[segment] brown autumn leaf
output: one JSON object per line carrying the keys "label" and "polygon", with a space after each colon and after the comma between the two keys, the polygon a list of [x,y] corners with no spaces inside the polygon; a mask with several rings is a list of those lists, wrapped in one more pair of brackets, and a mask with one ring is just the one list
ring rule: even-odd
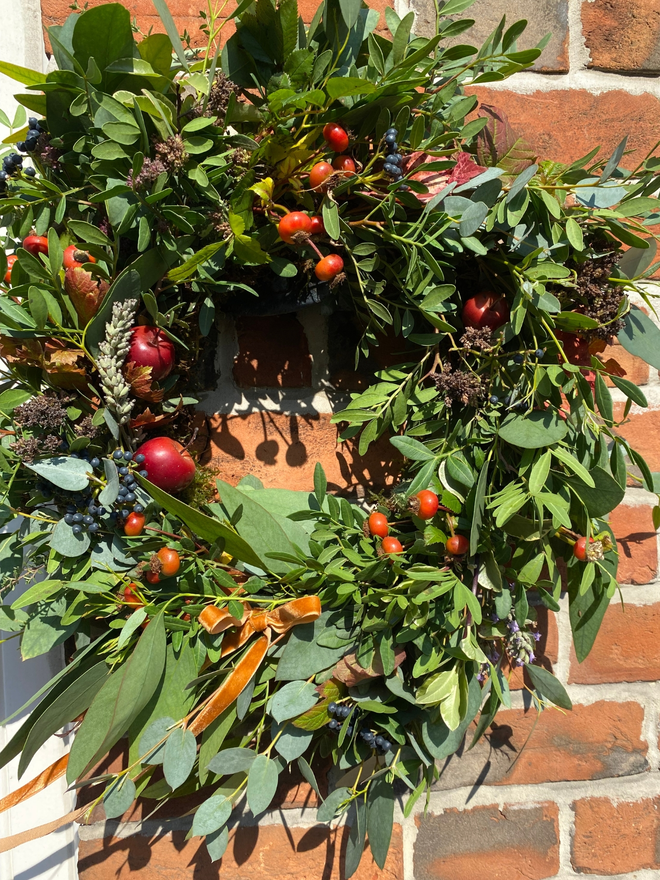
{"label": "brown autumn leaf", "polygon": [[[336,665],[332,672],[333,677],[344,683],[348,687],[354,687],[361,681],[368,679],[377,678],[384,675],[384,670],[378,653],[374,655],[373,665],[368,668],[363,667],[356,661],[356,655],[353,653],[344,656]],[[395,669],[405,660],[406,654],[405,649],[399,648],[395,655]]]}
{"label": "brown autumn leaf", "polygon": [[131,361],[125,365],[124,374],[126,379],[130,385],[133,394],[139,398],[154,403],[158,403],[162,401],[164,392],[156,386],[155,388],[152,378],[152,367],[148,366],[138,366],[135,362]]}
{"label": "brown autumn leaf", "polygon": [[97,281],[91,273],[80,267],[72,267],[66,270],[64,286],[67,294],[73,303],[82,324],[87,324],[96,314],[109,287],[106,281]]}
{"label": "brown autumn leaf", "polygon": [[428,189],[427,193],[414,193],[420,202],[427,202],[453,182],[460,186],[488,169],[477,164],[471,154],[464,152],[459,152],[453,158],[457,161],[453,168],[442,170],[425,170],[424,166],[437,162],[438,158],[417,150],[409,155],[403,166],[404,173],[409,174],[414,171],[409,178],[424,184]]}
{"label": "brown autumn leaf", "polygon": [[608,374],[613,375],[620,377],[624,377],[627,373],[625,369],[620,365],[620,363],[613,358],[611,358],[604,362],[604,366]]}

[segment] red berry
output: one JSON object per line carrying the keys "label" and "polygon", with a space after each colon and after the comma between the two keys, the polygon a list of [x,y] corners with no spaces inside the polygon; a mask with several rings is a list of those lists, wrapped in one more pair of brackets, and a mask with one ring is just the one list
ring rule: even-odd
{"label": "red berry", "polygon": [[372,536],[384,538],[388,535],[389,529],[389,525],[387,517],[383,514],[378,512],[373,512],[368,519],[368,525],[370,533]]}
{"label": "red berry", "polygon": [[134,608],[143,606],[144,604],[138,593],[138,585],[133,582],[124,588],[123,595],[123,604],[130,607],[134,607]]}
{"label": "red berry", "polygon": [[347,133],[341,126],[336,123],[327,123],[323,129],[323,137],[333,151],[342,153],[348,148],[349,140]]}
{"label": "red berry", "polygon": [[462,318],[466,327],[482,328],[488,327],[493,331],[508,321],[510,313],[509,307],[504,298],[491,291],[485,290],[468,299],[463,307]]}
{"label": "red berry", "polygon": [[145,515],[133,512],[129,514],[124,525],[124,531],[126,535],[131,537],[140,535],[144,529],[146,521]]}
{"label": "red berry", "polygon": [[322,216],[320,215],[315,215],[310,218],[312,226],[311,233],[312,235],[316,235],[325,234],[325,229]]}
{"label": "red berry", "polygon": [[11,278],[12,270],[13,266],[17,259],[17,255],[9,255],[7,258],[7,269],[4,278],[4,283],[7,285],[11,285]]}
{"label": "red berry", "polygon": [[180,568],[180,558],[179,553],[174,549],[165,547],[159,550],[157,556],[161,563],[161,574],[165,577],[170,577],[176,575]]}
{"label": "red berry", "polygon": [[344,155],[340,155],[335,158],[332,163],[332,168],[348,175],[350,174],[354,174],[356,170],[356,166],[354,161],[350,156]]}
{"label": "red berry", "polygon": [[322,187],[325,182],[333,173],[333,167],[328,163],[323,161],[314,165],[311,170],[309,176],[309,186],[313,189],[318,189]]}
{"label": "red berry", "polygon": [[330,254],[319,261],[315,267],[315,273],[318,279],[325,282],[330,281],[338,275],[344,269],[344,263],[342,258],[336,254]]}
{"label": "red berry", "polygon": [[447,552],[453,555],[462,555],[468,552],[469,548],[469,541],[464,535],[454,535],[447,540],[446,547]]}
{"label": "red berry", "polygon": [[381,548],[385,554],[397,554],[403,552],[403,547],[400,541],[393,537],[385,537],[381,543]]}
{"label": "red berry", "polygon": [[159,573],[152,571],[148,571],[146,574],[146,580],[152,584],[156,584],[160,582],[160,577]]}
{"label": "red berry", "polygon": [[29,235],[23,240],[23,248],[33,255],[36,256],[41,253],[48,255],[48,240],[45,236]]}
{"label": "red berry", "polygon": [[[573,553],[576,558],[580,561],[586,561],[587,557],[587,537],[579,537],[576,541],[573,549]],[[589,543],[593,543],[593,538],[589,538]]]}
{"label": "red berry", "polygon": [[96,259],[88,253],[79,249],[77,245],[70,245],[64,250],[63,257],[63,265],[65,269],[80,267],[85,263],[96,263]]}
{"label": "red berry", "polygon": [[136,456],[141,454],[145,456],[145,460],[142,466],[148,473],[147,479],[161,489],[169,493],[177,493],[186,488],[193,481],[195,474],[195,465],[193,459],[181,444],[168,437],[163,436],[150,439],[140,446],[136,451]]}
{"label": "red berry", "polygon": [[416,514],[420,519],[426,520],[434,517],[439,507],[439,500],[437,495],[430,490],[422,490],[415,496],[419,503],[415,506],[417,507]]}
{"label": "red berry", "polygon": [[311,234],[312,230],[312,222],[310,217],[304,212],[291,212],[283,217],[278,224],[278,231],[281,239],[290,244],[294,244],[293,237],[296,233],[301,232]]}
{"label": "red berry", "polygon": [[175,364],[175,347],[163,331],[156,327],[144,325],[146,326],[138,326],[132,331],[130,345],[127,361],[132,362],[141,367],[152,367],[151,379],[158,381],[169,375]]}

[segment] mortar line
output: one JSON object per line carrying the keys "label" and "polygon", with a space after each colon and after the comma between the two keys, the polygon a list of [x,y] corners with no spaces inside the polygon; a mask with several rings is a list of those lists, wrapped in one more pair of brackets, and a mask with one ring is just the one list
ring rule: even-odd
{"label": "mortar line", "polygon": [[560,871],[564,870],[570,873],[573,871],[571,860],[572,843],[574,834],[574,813],[570,806],[561,803],[558,807],[559,858]]}

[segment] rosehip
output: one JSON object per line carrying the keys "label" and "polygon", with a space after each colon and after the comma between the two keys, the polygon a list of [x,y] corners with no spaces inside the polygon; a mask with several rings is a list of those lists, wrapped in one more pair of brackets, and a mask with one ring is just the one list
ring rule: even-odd
{"label": "rosehip", "polygon": [[180,560],[179,553],[174,549],[165,547],[158,551],[157,556],[161,563],[161,574],[165,577],[170,577],[176,575],[180,568]]}
{"label": "rosehip", "polygon": [[312,189],[318,189],[322,187],[325,182],[333,173],[333,168],[328,162],[319,162],[313,166],[309,174],[309,184]]}
{"label": "rosehip", "polygon": [[139,586],[132,581],[129,585],[124,588],[123,595],[123,604],[127,606],[136,608],[144,605],[144,604],[137,591]]}
{"label": "rosehip", "polygon": [[384,553],[389,555],[403,552],[403,547],[400,541],[393,537],[385,537],[381,543],[381,547]]}
{"label": "rosehip", "polygon": [[278,231],[281,239],[289,244],[294,244],[293,238],[296,233],[303,232],[308,234],[312,234],[312,222],[310,217],[306,213],[295,211],[297,212],[291,212],[283,217],[278,224]]}
{"label": "rosehip", "polygon": [[333,151],[342,153],[348,148],[349,140],[347,133],[341,126],[336,123],[327,123],[323,129],[323,137]]}
{"label": "rosehip", "polygon": [[464,535],[454,535],[447,540],[446,547],[447,552],[453,555],[462,555],[468,552],[469,548],[469,541]]}
{"label": "rosehip", "polygon": [[48,240],[45,236],[29,235],[23,240],[23,248],[34,256],[37,256],[41,253],[48,255]]}
{"label": "rosehip", "polygon": [[[573,555],[580,561],[586,561],[587,557],[587,538],[582,536],[576,540],[573,550]],[[593,538],[589,538],[589,543],[593,543]]]}
{"label": "rosehip", "polygon": [[80,267],[85,263],[96,263],[96,259],[88,253],[79,249],[77,245],[70,245],[64,250],[63,257],[63,265],[65,269]]}
{"label": "rosehip", "polygon": [[333,169],[348,174],[354,174],[356,170],[356,166],[354,161],[350,156],[344,155],[340,155],[335,158],[332,163]]}
{"label": "rosehip", "polygon": [[338,254],[330,254],[319,261],[315,267],[315,273],[317,278],[321,281],[326,282],[330,281],[343,271],[344,265],[343,259]]}
{"label": "rosehip", "polygon": [[368,519],[368,525],[370,533],[372,536],[384,538],[388,535],[389,529],[389,524],[387,518],[384,514],[377,512],[373,512]]}
{"label": "rosehip", "polygon": [[312,226],[311,233],[312,235],[316,235],[325,234],[325,229],[322,216],[320,215],[315,215],[310,218]]}
{"label": "rosehip", "polygon": [[156,584],[160,582],[160,578],[159,573],[151,571],[146,572],[146,580],[152,584]]}
{"label": "rosehip", "polygon": [[416,502],[414,504],[413,509],[416,515],[422,520],[432,519],[435,515],[439,507],[439,500],[437,494],[429,490],[422,490],[415,495]]}
{"label": "rosehip", "polygon": [[7,269],[4,278],[4,283],[7,285],[11,285],[11,278],[12,270],[13,266],[17,259],[17,255],[9,255],[7,258]]}
{"label": "rosehip", "polygon": [[132,511],[126,520],[124,527],[124,531],[126,535],[131,537],[140,535],[144,529],[146,518],[144,514],[138,514]]}

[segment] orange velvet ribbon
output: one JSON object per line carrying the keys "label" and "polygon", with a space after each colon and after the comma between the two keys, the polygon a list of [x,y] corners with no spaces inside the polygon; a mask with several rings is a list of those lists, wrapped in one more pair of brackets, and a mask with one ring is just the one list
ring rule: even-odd
{"label": "orange velvet ribbon", "polygon": [[191,723],[189,728],[196,736],[212,723],[225,709],[233,703],[255,675],[265,656],[271,641],[272,633],[284,634],[294,626],[314,622],[321,615],[321,604],[318,596],[308,596],[293,600],[272,611],[264,612],[245,604],[243,616],[240,620],[232,616],[227,609],[220,609],[215,606],[207,606],[199,616],[199,623],[213,636],[234,626],[235,630],[224,637],[221,649],[221,657],[225,656],[243,646],[254,633],[262,633],[260,637],[249,649],[211,697],[204,708]]}
{"label": "orange velvet ribbon", "polygon": [[0,813],[5,811],[38,793],[65,774],[69,757],[68,754],[58,759],[51,765],[29,782],[10,794],[0,800]]}

